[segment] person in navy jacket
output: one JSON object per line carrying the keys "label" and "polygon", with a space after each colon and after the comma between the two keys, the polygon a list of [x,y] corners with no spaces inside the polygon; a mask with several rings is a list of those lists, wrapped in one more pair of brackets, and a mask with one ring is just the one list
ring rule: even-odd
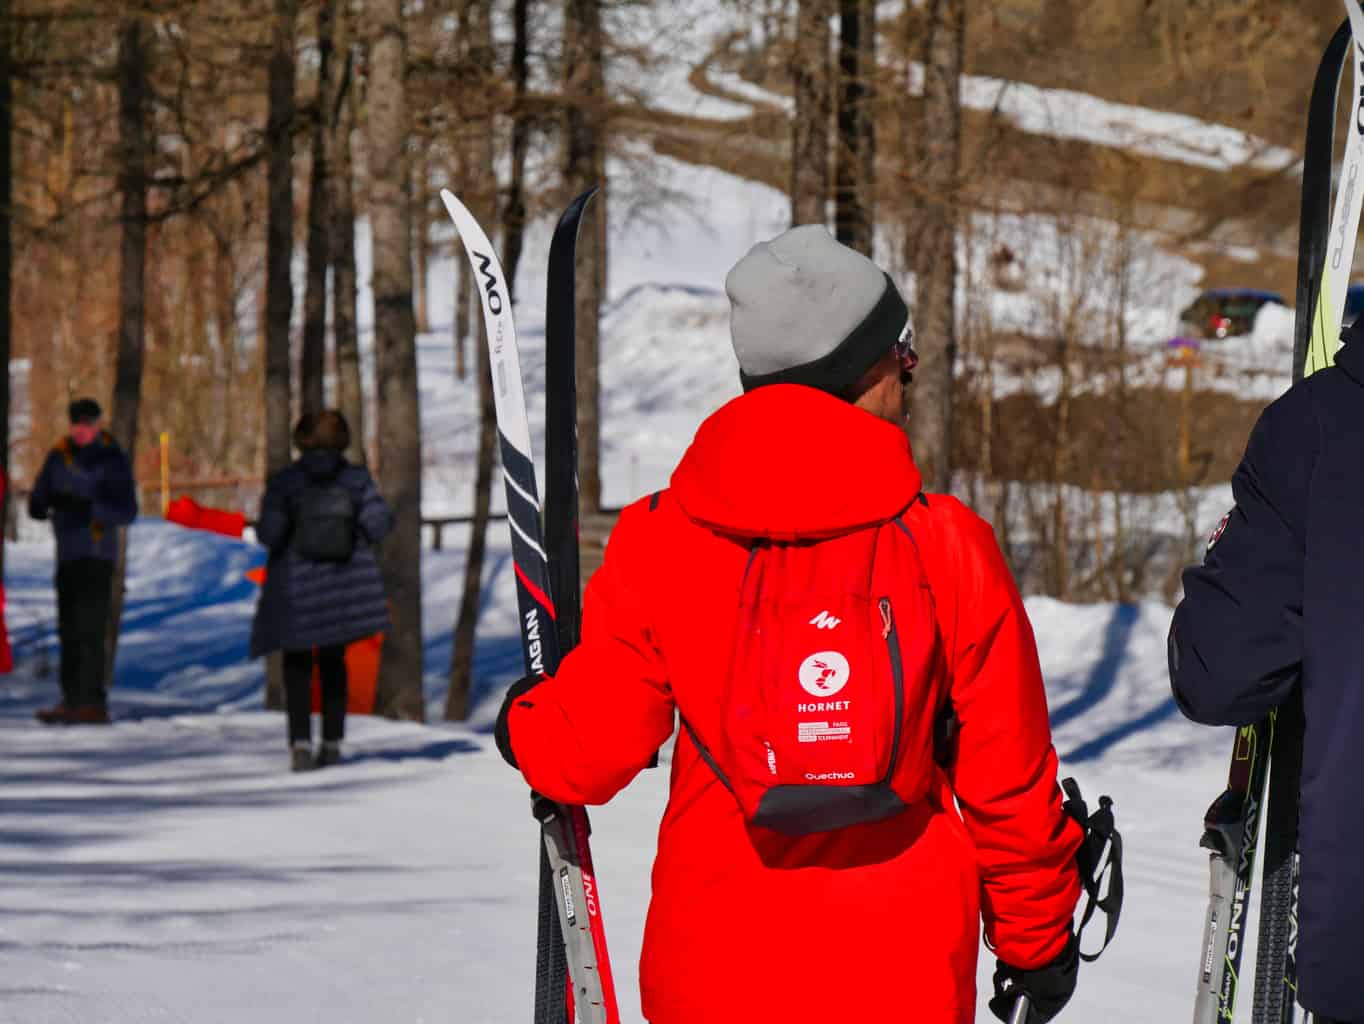
{"label": "person in navy jacket", "polygon": [[1264,411],[1232,481],[1235,506],[1214,535],[1202,565],[1184,572],[1184,598],[1174,614],[1169,640],[1169,669],[1175,698],[1186,717],[1210,725],[1249,725],[1279,707],[1300,685],[1306,722],[1301,783],[1300,834],[1301,854],[1299,1000],[1319,1024],[1364,1021],[1364,987],[1359,984],[1354,950],[1358,923],[1364,916],[1364,808],[1357,796],[1364,775],[1364,497],[1364,327],[1347,329],[1335,366],[1301,381]]}
{"label": "person in navy jacket", "polygon": [[118,554],[118,528],[132,522],[137,514],[137,497],[129,459],[111,435],[101,429],[102,410],[93,399],[82,398],[69,406],[70,432],[49,452],[31,492],[28,511],[34,519],[51,521],[57,548],[56,582],[60,649],[62,701],[54,707],[37,712],[38,719],[47,724],[107,723],[106,690],[106,642],[115,562]]}

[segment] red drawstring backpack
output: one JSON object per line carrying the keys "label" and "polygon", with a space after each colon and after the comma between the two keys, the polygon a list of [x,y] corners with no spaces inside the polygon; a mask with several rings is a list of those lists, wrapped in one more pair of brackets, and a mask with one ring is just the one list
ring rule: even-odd
{"label": "red drawstring backpack", "polygon": [[881,820],[897,814],[924,797],[934,776],[934,733],[945,685],[933,600],[914,538],[899,517],[889,522],[818,542],[781,543],[763,540],[755,543],[740,587],[739,612],[721,705],[722,735],[701,737],[687,721],[683,722],[704,759],[735,796],[749,824],[796,836]]}

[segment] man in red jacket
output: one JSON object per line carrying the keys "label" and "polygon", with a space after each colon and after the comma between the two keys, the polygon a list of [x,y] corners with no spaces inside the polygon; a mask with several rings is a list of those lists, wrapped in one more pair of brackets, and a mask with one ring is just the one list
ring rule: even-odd
{"label": "man in red jacket", "polygon": [[[924,495],[903,427],[904,389],[914,364],[906,306],[888,275],[817,227],[801,227],[754,248],[729,274],[733,338],[745,393],[706,420],[665,490],[624,510],[603,564],[587,588],[583,640],[552,679],[516,683],[498,716],[498,747],[537,792],[567,804],[604,804],[645,768],[682,719],[672,763],[670,800],[662,821],[641,965],[642,1013],[653,1024],[904,1021],[968,1024],[974,1020],[980,926],[1000,962],[991,1009],[1004,1020],[1019,993],[1031,997],[1030,1024],[1054,1018],[1073,993],[1079,959],[1071,922],[1080,889],[1074,860],[1082,830],[1064,814],[1037,652],[1026,613],[989,526],[950,496]],[[954,750],[934,757],[931,726],[946,711],[957,721]],[[876,762],[866,785],[853,761]],[[825,586],[830,567],[852,582]],[[757,754],[743,747],[757,729]]]}

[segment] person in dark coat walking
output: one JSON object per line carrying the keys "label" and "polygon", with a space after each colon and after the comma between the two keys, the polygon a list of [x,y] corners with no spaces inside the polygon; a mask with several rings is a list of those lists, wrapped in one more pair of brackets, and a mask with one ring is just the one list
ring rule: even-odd
{"label": "person in dark coat walking", "polygon": [[[257,539],[270,550],[266,577],[253,622],[251,648],[253,658],[283,650],[289,737],[294,771],[326,766],[340,761],[347,700],[347,681],[344,654],[347,643],[388,630],[389,619],[381,573],[373,547],[391,531],[392,516],[367,469],[348,462],[342,454],[350,444],[350,430],[341,412],[330,410],[301,417],[292,436],[302,457],[269,479],[256,528]],[[311,736],[311,680],[315,659],[321,674],[323,714],[322,746],[314,759]]]}
{"label": "person in dark coat walking", "polygon": [[1364,816],[1356,795],[1364,771],[1364,673],[1364,435],[1364,323],[1348,329],[1335,366],[1299,382],[1261,415],[1233,481],[1235,506],[1215,532],[1202,565],[1184,572],[1184,598],[1176,610],[1169,638],[1169,668],[1175,698],[1187,717],[1205,724],[1243,726],[1259,721],[1300,688],[1306,717],[1300,812],[1301,885],[1298,949],[1299,1000],[1318,1022],[1364,1022],[1364,987],[1359,986],[1354,943],[1364,908]]}
{"label": "person in dark coat walking", "polygon": [[118,528],[131,523],[137,516],[137,497],[129,459],[114,439],[101,428],[102,410],[92,398],[82,398],[69,405],[70,432],[48,453],[29,498],[29,512],[34,519],[51,521],[56,541],[58,565],[56,575],[62,699],[58,705],[35,713],[44,724],[108,724],[106,698],[106,642],[114,569],[118,553]]}

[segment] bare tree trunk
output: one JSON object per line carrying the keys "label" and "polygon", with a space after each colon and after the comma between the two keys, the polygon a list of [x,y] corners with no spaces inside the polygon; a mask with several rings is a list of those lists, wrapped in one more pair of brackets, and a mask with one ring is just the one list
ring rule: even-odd
{"label": "bare tree trunk", "polygon": [[429,177],[426,171],[427,163],[424,152],[419,152],[413,156],[413,176],[412,189],[413,199],[414,235],[413,242],[415,253],[414,293],[416,328],[419,333],[430,332],[429,300],[430,228],[430,214],[427,199]]}
{"label": "bare tree trunk", "polygon": [[877,154],[876,135],[877,79],[877,51],[876,0],[861,0],[862,30],[860,41],[859,72],[863,87],[863,97],[857,111],[859,124],[857,136],[860,143],[857,186],[868,254],[874,250],[876,215],[876,158]]}
{"label": "bare tree trunk", "polygon": [[599,337],[600,309],[606,287],[607,241],[607,187],[605,171],[605,98],[600,0],[564,0],[564,88],[566,107],[564,179],[568,195],[573,197],[597,183],[602,189],[587,216],[596,222],[581,234],[577,253],[576,330],[580,505],[588,515],[601,510]]}
{"label": "bare tree trunk", "polygon": [[[1118,276],[1114,322],[1116,344],[1114,402],[1110,422],[1112,443],[1115,456],[1126,449],[1128,394],[1126,366],[1127,350],[1126,318],[1131,300],[1133,248],[1132,208],[1124,207],[1121,219],[1115,270]],[[1112,480],[1114,551],[1112,571],[1115,579],[1117,601],[1128,605],[1133,599],[1127,571],[1126,529],[1121,483],[1123,467],[1119,464]]]}
{"label": "bare tree trunk", "polygon": [[11,208],[13,185],[12,131],[13,125],[10,39],[11,0],[0,0],[0,363],[7,369],[0,387],[0,488],[3,492],[0,496],[0,581],[4,579],[5,545],[13,499],[10,483],[10,440],[9,421],[11,402],[11,388],[8,368],[11,354],[12,292],[12,219]]}
{"label": "bare tree trunk", "polygon": [[327,276],[330,248],[328,235],[330,224],[328,172],[328,106],[332,56],[334,0],[320,0],[318,10],[318,85],[313,129],[306,257],[306,282],[304,302],[304,318],[300,362],[300,395],[302,412],[319,411],[325,407]]}
{"label": "bare tree trunk", "polygon": [[871,115],[872,82],[875,70],[874,55],[875,21],[873,0],[840,0],[839,81],[838,104],[838,139],[835,175],[835,232],[839,241],[869,256],[872,252],[872,213],[870,202],[874,180],[874,124]]}
{"label": "bare tree trunk", "polygon": [[1056,430],[1052,461],[1051,473],[1054,496],[1052,523],[1053,575],[1053,596],[1065,602],[1071,598],[1069,521],[1066,499],[1066,484],[1071,433],[1072,372],[1071,367],[1074,354],[1074,338],[1067,325],[1067,334],[1061,341],[1059,356],[1060,382],[1056,406]]}
{"label": "bare tree trunk", "polygon": [[906,233],[905,264],[914,269],[917,281],[915,327],[921,361],[915,380],[911,434],[926,485],[945,492],[951,488],[952,394],[956,348],[955,294],[957,265],[956,248],[957,219],[956,190],[960,164],[960,87],[965,29],[965,0],[929,0],[924,48],[925,86],[923,123],[918,134],[916,173],[924,194],[916,205],[913,230]]}
{"label": "bare tree trunk", "polygon": [[364,388],[357,334],[358,289],[355,250],[355,216],[352,138],[356,120],[353,90],[352,25],[353,19],[348,0],[339,0],[336,21],[336,44],[337,88],[330,101],[332,166],[329,181],[331,189],[331,226],[330,235],[333,297],[333,325],[336,363],[337,405],[351,427],[351,445],[346,458],[363,465],[366,461]]}
{"label": "bare tree trunk", "polygon": [[[469,716],[476,628],[481,602],[483,567],[495,464],[497,429],[487,339],[483,334],[477,357],[479,392],[479,436],[471,532],[461,602],[454,629],[454,636],[445,719],[463,721]],[[513,113],[511,181],[507,201],[502,211],[504,248],[503,264],[511,300],[515,304],[515,281],[521,253],[525,216],[523,187],[528,135],[525,106],[527,29],[525,0],[515,0],[513,11],[514,37],[512,70],[516,89],[516,104]],[[479,0],[470,5],[468,38],[472,41],[471,64],[485,71],[488,81],[494,73],[490,0]],[[481,178],[495,184],[494,152],[491,143],[491,108],[481,112],[489,121],[475,134],[479,140],[477,169]],[[484,216],[496,209],[496,193],[485,197]]]}
{"label": "bare tree trunk", "polygon": [[[147,27],[141,16],[131,15],[120,24],[117,73],[119,100],[118,190],[120,194],[122,232],[120,261],[119,340],[110,431],[132,461],[135,457],[145,346],[145,279],[147,236],[147,198],[150,157],[149,109],[150,91],[148,77]],[[127,543],[126,530],[120,528],[107,636],[105,676],[106,686],[112,685],[125,588]]]}
{"label": "bare tree trunk", "polygon": [[793,128],[790,195],[793,225],[826,223],[829,180],[829,136],[831,105],[830,0],[799,0],[795,45],[791,69],[795,101]]}
{"label": "bare tree trunk", "polygon": [[[231,242],[225,234],[214,232],[214,322],[224,366],[220,379],[222,409],[234,408],[237,373],[237,327],[235,278]],[[233,447],[237,432],[229,417],[223,417],[223,424],[218,436],[216,447],[218,460],[221,465],[233,465]]]}
{"label": "bare tree trunk", "polygon": [[472,310],[471,275],[461,267],[457,287],[457,303],[452,330],[455,358],[455,372],[457,380],[463,381],[467,376],[467,346],[472,326]]}
{"label": "bare tree trunk", "polygon": [[512,74],[514,89],[511,134],[511,176],[502,218],[504,235],[504,266],[510,292],[515,296],[517,274],[522,254],[527,213],[525,199],[525,171],[530,139],[530,116],[527,107],[528,73],[528,0],[513,0],[513,29]]}
{"label": "bare tree trunk", "polygon": [[469,696],[472,686],[476,626],[481,602],[482,576],[494,473],[497,431],[489,352],[486,343],[479,343],[476,359],[478,377],[479,429],[473,515],[461,602],[454,627],[452,654],[445,715],[446,720],[464,721],[470,714]]}
{"label": "bare tree trunk", "polygon": [[[293,148],[292,133],[295,114],[295,44],[297,0],[275,0],[272,51],[269,67],[269,108],[267,124],[268,185],[264,407],[266,439],[266,476],[272,475],[290,463],[291,382],[290,377],[293,292],[291,269],[293,242]],[[270,710],[284,707],[282,658],[277,654],[267,658],[265,704]]]}
{"label": "bare tree trunk", "polygon": [[269,206],[267,227],[265,384],[266,474],[272,474],[290,463],[291,382],[290,377],[290,331],[293,307],[293,290],[290,272],[293,243],[293,152],[292,131],[295,115],[295,62],[296,0],[275,0],[273,46],[269,68],[270,98],[267,129]]}
{"label": "bare tree trunk", "polygon": [[402,0],[368,0],[365,22],[372,27],[366,130],[371,181],[370,202],[374,260],[375,341],[378,371],[378,443],[382,456],[380,471],[385,495],[393,511],[396,527],[383,545],[382,558],[393,626],[384,650],[376,700],[376,711],[389,717],[417,720],[424,719],[421,575],[421,523],[422,457],[412,285],[410,180],[406,149],[409,119],[405,84],[407,44]]}

